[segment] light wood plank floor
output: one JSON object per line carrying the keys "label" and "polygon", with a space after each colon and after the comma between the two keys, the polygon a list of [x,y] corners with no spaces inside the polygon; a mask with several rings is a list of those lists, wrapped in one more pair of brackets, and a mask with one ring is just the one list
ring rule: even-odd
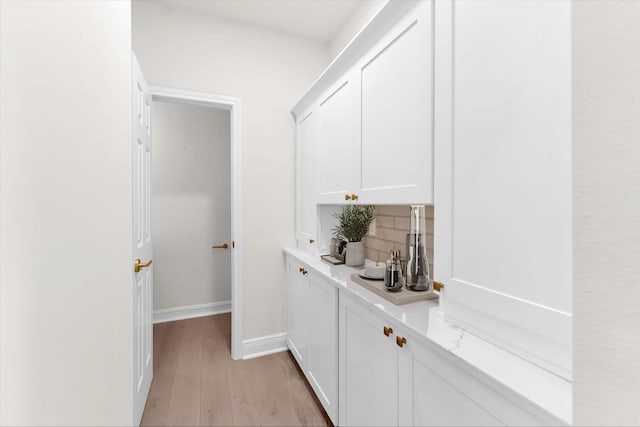
{"label": "light wood plank floor", "polygon": [[142,420],[142,426],[259,426],[332,426],[330,421],[289,352],[282,352],[249,360],[233,361],[230,356],[231,317],[229,313],[154,325],[154,377]]}

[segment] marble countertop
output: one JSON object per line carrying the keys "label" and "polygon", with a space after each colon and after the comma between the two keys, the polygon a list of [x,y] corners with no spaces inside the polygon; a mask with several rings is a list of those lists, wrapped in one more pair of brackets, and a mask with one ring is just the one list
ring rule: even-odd
{"label": "marble countertop", "polygon": [[466,331],[444,320],[437,300],[424,301],[398,306],[377,295],[351,280],[350,275],[362,269],[339,265],[332,265],[300,249],[287,247],[283,252],[297,258],[319,274],[331,280],[341,291],[360,298],[364,302],[379,310],[382,315],[402,324],[413,332],[437,344],[451,354],[461,359],[507,388],[523,397],[569,425],[572,423],[572,383],[544,369]]}

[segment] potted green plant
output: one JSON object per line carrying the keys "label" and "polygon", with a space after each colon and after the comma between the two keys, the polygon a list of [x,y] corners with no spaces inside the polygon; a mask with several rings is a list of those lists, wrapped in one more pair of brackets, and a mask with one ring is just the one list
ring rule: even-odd
{"label": "potted green plant", "polygon": [[338,224],[334,229],[334,236],[338,239],[347,241],[345,263],[350,266],[356,266],[363,265],[365,260],[364,247],[362,239],[367,233],[372,222],[375,217],[375,206],[369,205],[348,205],[343,207],[342,211],[335,214],[335,216],[338,220]]}

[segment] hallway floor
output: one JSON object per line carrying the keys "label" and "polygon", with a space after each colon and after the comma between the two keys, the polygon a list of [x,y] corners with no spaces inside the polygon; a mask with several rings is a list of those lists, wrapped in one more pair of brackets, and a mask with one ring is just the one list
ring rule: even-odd
{"label": "hallway floor", "polygon": [[233,361],[230,356],[231,315],[227,313],[218,315],[164,323],[154,325],[154,377],[142,420],[141,426],[217,426],[255,426],[260,425],[283,426],[330,426],[331,423],[288,351],[248,360]]}

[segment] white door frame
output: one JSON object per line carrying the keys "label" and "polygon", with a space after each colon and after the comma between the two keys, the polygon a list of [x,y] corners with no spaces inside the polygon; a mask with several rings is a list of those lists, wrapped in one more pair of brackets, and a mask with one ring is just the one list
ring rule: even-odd
{"label": "white door frame", "polygon": [[153,100],[198,105],[230,111],[230,171],[231,193],[231,238],[233,243],[231,251],[231,305],[232,309],[231,320],[231,356],[234,360],[243,359],[242,349],[243,335],[242,322],[243,318],[242,307],[242,261],[243,257],[242,222],[242,149],[241,126],[241,102],[240,98],[201,92],[183,90],[164,87],[150,86],[149,90]]}

